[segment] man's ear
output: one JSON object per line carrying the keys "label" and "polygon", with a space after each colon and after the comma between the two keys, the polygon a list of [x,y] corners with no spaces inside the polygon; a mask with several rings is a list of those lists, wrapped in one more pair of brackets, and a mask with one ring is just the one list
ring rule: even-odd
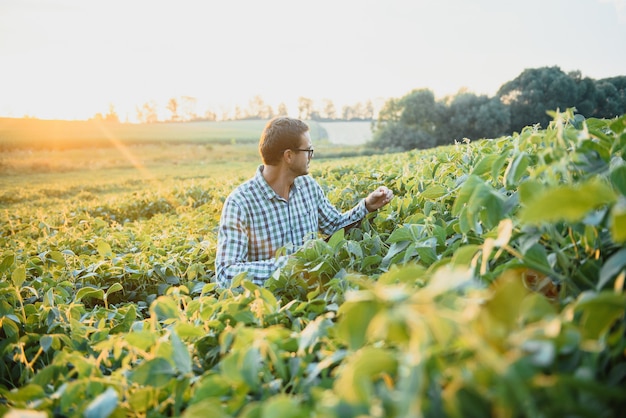
{"label": "man's ear", "polygon": [[292,159],[293,159],[294,153],[291,149],[286,149],[283,153],[283,161],[285,161],[287,163],[291,163]]}

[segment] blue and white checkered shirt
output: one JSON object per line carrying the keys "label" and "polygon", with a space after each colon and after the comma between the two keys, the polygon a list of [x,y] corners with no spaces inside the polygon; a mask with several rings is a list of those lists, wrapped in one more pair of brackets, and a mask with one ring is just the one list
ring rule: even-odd
{"label": "blue and white checkered shirt", "polygon": [[[288,201],[276,194],[263,177],[261,164],[253,178],[240,185],[228,197],[224,203],[218,231],[218,239],[215,266],[217,282],[221,287],[229,287],[231,280],[241,272],[247,272],[250,279],[255,283],[261,285],[269,278],[276,269],[283,266],[287,260],[287,255],[294,253],[306,240],[317,237],[318,232],[329,235],[346,226],[362,219],[368,212],[363,199],[352,209],[342,214],[329,202],[319,184],[309,176],[300,176],[296,178],[290,192]],[[286,255],[276,257],[276,252],[283,247]]]}

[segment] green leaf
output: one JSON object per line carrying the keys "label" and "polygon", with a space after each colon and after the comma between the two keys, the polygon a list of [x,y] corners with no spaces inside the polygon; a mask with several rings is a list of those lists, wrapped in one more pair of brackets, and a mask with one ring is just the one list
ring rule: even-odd
{"label": "green leaf", "polygon": [[548,260],[547,254],[545,249],[542,245],[538,244],[534,244],[524,253],[523,260],[524,264],[530,268],[538,270],[547,274],[551,271],[552,268]]}
{"label": "green leaf", "polygon": [[617,197],[612,189],[605,183],[599,180],[594,179],[583,184],[571,185],[563,185],[544,189],[532,198],[528,196],[521,202],[523,206],[520,216],[521,222],[529,224],[536,224],[549,222],[564,221],[575,222],[580,221],[592,210],[604,205],[614,203]]}
{"label": "green leaf", "polygon": [[113,253],[111,248],[109,244],[105,241],[101,240],[97,242],[97,250],[101,257],[104,258],[111,258],[113,257]]}
{"label": "green leaf", "polygon": [[263,403],[261,414],[261,418],[298,418],[308,416],[302,409],[296,399],[284,394],[279,394],[270,398]]}
{"label": "green leaf", "polygon": [[104,300],[104,292],[102,289],[98,289],[91,287],[83,287],[76,293],[74,302],[78,302],[85,297],[89,297],[94,298],[100,300]]}
{"label": "green leaf", "polygon": [[438,185],[432,185],[427,188],[427,189],[420,193],[421,197],[427,200],[434,200],[446,195],[448,191],[444,186]]}
{"label": "green leaf", "polygon": [[403,255],[410,243],[409,241],[405,241],[401,242],[397,242],[392,244],[384,258],[382,259],[381,264],[384,267],[386,267],[393,263],[396,260],[403,258]]}
{"label": "green leaf", "polygon": [[342,228],[338,230],[329,238],[328,245],[336,250],[340,244],[344,241],[345,237],[345,233],[344,228]]}
{"label": "green leaf", "polygon": [[181,417],[184,418],[205,418],[209,417],[214,418],[231,418],[233,415],[226,413],[221,405],[221,400],[214,398],[210,398],[206,399],[203,399],[198,402],[193,404],[186,408]]}
{"label": "green leaf", "polygon": [[613,240],[617,243],[626,243],[626,199],[620,199],[617,204],[615,204],[611,210],[610,215],[610,229]]}
{"label": "green leaf", "polygon": [[260,384],[259,373],[263,364],[263,360],[259,349],[255,347],[251,347],[245,352],[241,366],[241,373],[245,381],[250,388],[254,390],[258,388]]}
{"label": "green leaf", "polygon": [[2,394],[7,399],[13,403],[30,403],[43,398],[47,396],[44,390],[41,386],[34,384],[28,384],[14,391],[3,390]]}
{"label": "green leaf", "polygon": [[599,339],[606,333],[617,319],[623,316],[626,306],[626,294],[620,293],[616,293],[611,290],[598,293],[588,291],[581,294],[576,302],[575,307],[575,312],[582,312],[580,324],[582,334],[584,338],[591,339]]}
{"label": "green leaf", "polygon": [[519,193],[520,202],[524,202],[532,200],[533,198],[544,191],[544,186],[541,182],[534,180],[528,180],[520,184],[518,189]]}
{"label": "green leaf", "polygon": [[626,164],[622,164],[612,169],[609,176],[612,184],[615,188],[617,190],[624,196],[626,196]]}
{"label": "green leaf", "polygon": [[13,264],[15,260],[15,256],[14,254],[10,254],[6,256],[5,257],[0,264],[0,274],[1,274],[7,271]]}
{"label": "green leaf", "polygon": [[245,347],[241,349],[234,350],[224,357],[220,363],[220,369],[224,377],[233,384],[239,384],[244,383],[253,390],[257,389],[260,383],[259,373],[263,364],[262,358],[259,349],[255,347]]}
{"label": "green leaf", "polygon": [[66,264],[65,258],[63,254],[61,252],[57,251],[50,251],[48,254],[51,259],[57,264],[61,266],[65,266]]}
{"label": "green leaf", "polygon": [[156,334],[148,330],[141,330],[127,333],[124,337],[125,341],[132,346],[140,349],[141,350],[146,351],[156,343],[157,338]]}
{"label": "green leaf", "polygon": [[230,392],[231,386],[227,380],[222,376],[218,374],[205,374],[194,386],[193,397],[191,401],[193,403],[198,402],[203,399],[226,396]]}
{"label": "green leaf", "polygon": [[503,202],[499,194],[492,192],[485,196],[480,209],[480,218],[483,223],[487,229],[491,229],[498,225],[502,219],[504,214],[503,211]]}
{"label": "green leaf", "polygon": [[18,342],[20,331],[20,329],[16,322],[20,322],[12,319],[6,316],[0,318],[0,327],[4,332],[6,340],[14,342]]}
{"label": "green leaf", "polygon": [[433,248],[429,247],[416,247],[415,250],[419,256],[420,257],[420,261],[426,265],[429,265],[437,261],[437,256],[436,252]]}
{"label": "green leaf", "polygon": [[151,310],[158,319],[159,321],[163,321],[171,319],[178,319],[180,312],[179,308],[176,302],[170,297],[160,296],[153,302],[151,306]]}
{"label": "green leaf", "polygon": [[339,371],[333,387],[335,392],[342,398],[351,403],[370,405],[373,400],[372,398],[374,383],[382,374],[395,375],[397,366],[397,360],[396,356],[393,352],[380,348],[368,347],[364,347],[349,358],[348,362]]}
{"label": "green leaf", "polygon": [[605,262],[600,271],[600,276],[597,285],[596,289],[600,290],[616,276],[623,270],[626,268],[626,248],[623,248],[614,254]]}
{"label": "green leaf", "polygon": [[105,298],[109,299],[107,298],[111,295],[110,294],[123,290],[123,286],[119,283],[118,284],[117,282],[112,285],[109,288],[106,292],[105,297]]}
{"label": "green leaf", "polygon": [[309,323],[299,334],[298,353],[303,356],[307,353],[313,353],[315,346],[320,339],[328,335],[328,330],[333,324],[329,319],[322,316],[320,316]]}
{"label": "green leaf", "polygon": [[40,345],[44,352],[47,352],[52,345],[53,341],[53,338],[49,335],[42,335],[40,339]]}
{"label": "green leaf", "polygon": [[626,129],[626,115],[623,115],[610,124],[610,128],[614,133],[618,135],[625,131]]}
{"label": "green leaf", "polygon": [[[495,291],[492,297],[486,304],[486,309],[493,319],[503,325],[509,330],[513,328],[517,322],[521,312],[522,302],[525,296],[528,292],[517,275],[509,275],[507,276],[501,276],[495,283]],[[494,335],[497,335],[495,328]]]}
{"label": "green leaf", "polygon": [[150,409],[154,403],[158,392],[152,388],[148,387],[142,387],[140,388],[135,388],[131,391],[127,392],[127,399],[130,406],[135,413],[144,413]]}
{"label": "green leaf", "polygon": [[469,267],[477,252],[481,249],[480,245],[471,244],[467,244],[460,247],[455,251],[452,257],[452,264],[456,266],[465,266]]}
{"label": "green leaf", "polygon": [[88,405],[83,414],[84,418],[105,418],[110,416],[116,408],[118,403],[118,393],[110,386],[107,390],[99,395]]}
{"label": "green leaf", "polygon": [[473,171],[472,169],[471,175],[482,177],[486,174],[490,173],[494,162],[500,158],[500,155],[491,154],[485,156],[475,165]]}
{"label": "green leaf", "polygon": [[519,183],[522,177],[526,172],[529,165],[530,160],[528,156],[525,152],[520,152],[512,161],[507,168],[504,175],[504,183],[508,190],[516,187]]}
{"label": "green leaf", "polygon": [[11,279],[15,287],[20,288],[26,279],[26,270],[24,266],[19,266],[13,271],[11,275]]}
{"label": "green leaf", "polygon": [[176,333],[183,339],[190,338],[198,338],[203,337],[207,334],[200,326],[196,326],[185,322],[181,322],[176,324],[175,328]]}
{"label": "green leaf", "polygon": [[188,348],[181,340],[175,332],[172,332],[170,338],[172,344],[173,352],[173,357],[174,363],[177,369],[183,374],[187,374],[191,373],[192,369],[192,365],[191,356]]}
{"label": "green leaf", "polygon": [[492,181],[497,182],[498,182],[502,168],[506,162],[506,161],[508,157],[508,153],[502,153],[493,163],[492,167],[491,172]]}
{"label": "green leaf", "polygon": [[130,374],[129,380],[140,385],[158,387],[162,387],[168,384],[175,375],[175,373],[170,362],[163,358],[158,357],[154,359],[146,361],[134,369]]}
{"label": "green leaf", "polygon": [[366,341],[366,335],[367,329],[371,320],[376,314],[378,310],[376,303],[373,301],[364,300],[366,301],[345,302],[340,308],[339,311],[340,318],[337,327],[337,334],[338,338],[348,344],[351,349],[357,349],[363,346]]}
{"label": "green leaf", "polygon": [[482,179],[476,176],[469,176],[463,184],[460,189],[453,205],[452,212],[453,216],[458,216],[465,205],[469,203],[470,199],[474,194],[476,189],[485,184]]}
{"label": "green leaf", "polygon": [[387,242],[391,244],[406,241],[412,241],[413,236],[407,225],[402,225],[402,226],[395,228],[387,240]]}
{"label": "green leaf", "polygon": [[361,270],[364,271],[375,265],[380,264],[383,259],[383,257],[379,255],[376,254],[374,255],[367,256],[362,259],[361,268]]}

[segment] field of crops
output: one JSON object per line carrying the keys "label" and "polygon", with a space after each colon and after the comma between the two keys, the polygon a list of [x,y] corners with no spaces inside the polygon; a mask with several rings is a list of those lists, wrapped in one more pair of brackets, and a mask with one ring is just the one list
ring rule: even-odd
{"label": "field of crops", "polygon": [[416,417],[621,416],[626,409],[626,247],[626,116],[616,120],[578,120],[569,112],[555,114],[550,128],[529,127],[512,136],[428,150],[312,163],[313,174],[337,206],[346,210],[377,185],[388,185],[397,197],[381,211],[368,215],[359,228],[311,241],[261,288],[239,278],[232,289],[220,290],[213,283],[216,229],[224,198],[248,173],[237,176],[174,178],[153,188],[108,194],[106,199],[64,198],[32,206],[26,200],[6,201],[0,229],[0,416],[162,417]]}
{"label": "field of crops", "polygon": [[[240,143],[257,144],[261,131],[268,120],[243,120],[153,123],[149,124],[113,123],[96,120],[81,121],[47,120],[0,117],[0,151],[19,149],[31,150],[36,149],[59,150],[82,148],[100,148],[115,147],[122,143],[126,145],[145,145],[169,143],[188,144],[227,144]],[[308,121],[313,142],[328,141],[337,144],[361,145],[371,139],[371,123],[358,121],[348,122],[324,122]],[[328,130],[333,132],[330,138]]]}
{"label": "field of crops", "polygon": [[25,148],[31,149],[36,148],[58,149],[107,147],[123,138],[124,143],[147,144],[171,141],[191,143],[210,142],[214,143],[247,142],[256,142],[266,121],[258,120],[210,122],[134,124],[126,123],[110,123],[96,120],[82,121],[47,120],[11,118],[0,118],[0,145],[2,149]]}

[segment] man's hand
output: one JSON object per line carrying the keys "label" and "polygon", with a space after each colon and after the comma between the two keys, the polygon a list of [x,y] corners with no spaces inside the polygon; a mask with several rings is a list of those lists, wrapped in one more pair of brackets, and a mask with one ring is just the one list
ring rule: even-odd
{"label": "man's hand", "polygon": [[365,204],[368,211],[372,212],[384,206],[392,200],[393,196],[393,192],[385,186],[381,186],[373,192],[368,195],[365,199]]}

